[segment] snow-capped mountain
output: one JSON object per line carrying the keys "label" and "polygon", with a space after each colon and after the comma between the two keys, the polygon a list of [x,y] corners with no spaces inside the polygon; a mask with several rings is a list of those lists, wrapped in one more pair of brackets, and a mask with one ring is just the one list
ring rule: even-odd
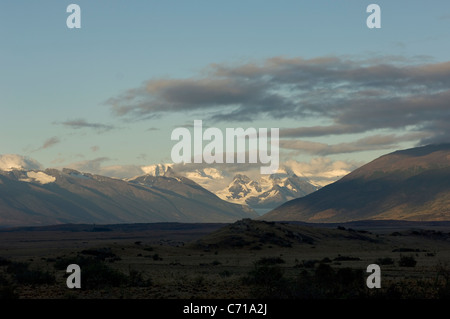
{"label": "snow-capped mountain", "polygon": [[337,223],[361,220],[399,220],[422,221],[450,221],[450,144],[435,144],[396,151],[382,156],[360,167],[337,181],[322,188],[316,192],[307,196],[290,201],[264,215],[260,219],[275,221],[298,221],[314,223]]}
{"label": "snow-capped mountain", "polygon": [[319,189],[307,179],[288,172],[284,173],[279,173],[261,177],[259,180],[253,180],[247,176],[242,174],[237,174],[229,185],[224,189],[215,194],[223,199],[234,203],[245,204],[255,209],[272,209],[290,200],[305,196]]}
{"label": "snow-capped mountain", "polygon": [[156,164],[152,165],[140,167],[145,174],[153,176],[164,176],[169,169],[173,168],[174,164]]}
{"label": "snow-capped mountain", "polygon": [[143,170],[152,176],[172,176],[173,174],[186,177],[210,191],[223,200],[233,203],[242,205],[246,205],[260,213],[264,213],[290,200],[305,196],[321,188],[305,177],[298,176],[293,170],[287,167],[280,169],[278,173],[270,175],[252,175],[252,177],[242,173],[230,176],[228,172],[215,168],[208,168],[190,169],[186,167],[174,166],[164,164],[150,165]]}
{"label": "snow-capped mountain", "polygon": [[65,223],[92,223],[105,224],[128,223],[171,222],[232,222],[244,218],[253,218],[259,216],[247,206],[231,203],[223,200],[186,177],[177,176],[169,167],[162,176],[144,175],[128,181],[94,174],[84,173],[71,169],[26,170],[20,157],[5,160],[4,170],[0,170],[0,227],[46,225]]}

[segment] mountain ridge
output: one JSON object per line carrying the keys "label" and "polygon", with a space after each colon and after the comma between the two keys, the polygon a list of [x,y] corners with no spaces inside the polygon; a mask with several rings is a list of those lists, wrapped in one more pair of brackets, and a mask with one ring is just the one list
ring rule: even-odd
{"label": "mountain ridge", "polygon": [[247,207],[226,202],[187,178],[171,177],[154,177],[154,183],[158,183],[157,187],[151,185],[80,172],[71,169],[55,170],[57,169],[31,170],[12,169],[8,171],[0,170],[0,225],[5,226],[24,226],[69,223],[81,223],[85,222],[103,224],[107,223],[152,222],[230,222],[246,217],[257,217],[256,213]]}
{"label": "mountain ridge", "polygon": [[305,178],[300,177],[294,174],[278,173],[263,177],[258,180],[254,180],[243,174],[237,174],[229,185],[224,189],[216,193],[220,198],[236,203],[245,204],[254,209],[272,209],[289,200],[307,195],[319,189]]}
{"label": "mountain ridge", "polygon": [[450,220],[450,144],[439,144],[398,151],[384,155],[350,173],[339,180],[307,196],[290,201],[263,215],[260,219],[269,220],[291,220],[311,222],[345,222],[357,220],[372,219],[417,220],[421,221],[432,220]]}

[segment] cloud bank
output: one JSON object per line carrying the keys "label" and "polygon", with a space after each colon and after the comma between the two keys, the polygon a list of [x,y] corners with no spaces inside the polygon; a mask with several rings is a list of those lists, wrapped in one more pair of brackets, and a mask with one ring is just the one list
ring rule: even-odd
{"label": "cloud bank", "polygon": [[448,141],[450,130],[450,62],[434,63],[419,63],[414,59],[385,56],[371,59],[353,59],[341,57],[323,57],[311,59],[275,57],[259,63],[249,63],[236,65],[214,64],[209,66],[201,76],[183,79],[152,79],[138,87],[111,98],[106,102],[116,116],[137,119],[181,112],[187,113],[200,112],[208,119],[218,121],[250,121],[260,119],[320,119],[329,125],[285,129],[281,133],[284,138],[313,137],[332,135],[351,134],[390,129],[424,133],[419,138],[420,143],[434,143]]}
{"label": "cloud bank", "polygon": [[44,168],[40,163],[33,159],[25,156],[14,154],[5,154],[0,156],[0,170],[9,171],[14,169],[23,170],[40,170]]}
{"label": "cloud bank", "polygon": [[114,125],[105,124],[99,123],[95,123],[89,122],[84,119],[76,119],[74,120],[69,120],[62,122],[56,122],[53,124],[60,124],[66,127],[73,129],[79,129],[88,128],[96,130],[98,132],[104,132],[112,130],[116,128]]}

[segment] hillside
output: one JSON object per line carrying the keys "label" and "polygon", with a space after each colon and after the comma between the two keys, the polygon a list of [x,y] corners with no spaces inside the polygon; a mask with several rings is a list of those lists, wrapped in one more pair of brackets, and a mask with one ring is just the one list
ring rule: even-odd
{"label": "hillside", "polygon": [[258,250],[275,247],[293,247],[299,245],[310,247],[317,244],[326,242],[331,243],[338,241],[348,242],[359,241],[369,243],[373,243],[378,241],[374,235],[367,232],[348,231],[344,229],[334,229],[322,227],[311,227],[311,225],[301,225],[289,223],[271,222],[247,219],[243,219],[221,228],[209,234],[194,242],[192,246],[206,249],[229,248],[233,249],[238,248],[245,248],[253,250]]}
{"label": "hillside", "polygon": [[371,219],[412,220],[419,221],[450,220],[450,143],[440,145],[432,145],[394,152],[383,156],[357,169],[336,182],[329,185],[305,197],[290,201],[266,214],[260,218],[266,220],[289,220],[313,222],[342,222]]}
{"label": "hillside", "polygon": [[257,216],[255,212],[243,206],[226,202],[187,178],[171,177],[142,177],[127,181],[65,169],[61,171],[54,169],[48,169],[44,171],[14,169],[9,171],[0,171],[0,223],[1,227],[10,226],[31,226],[70,223],[95,223],[102,224],[125,223],[174,222],[232,222],[245,217],[251,218]]}

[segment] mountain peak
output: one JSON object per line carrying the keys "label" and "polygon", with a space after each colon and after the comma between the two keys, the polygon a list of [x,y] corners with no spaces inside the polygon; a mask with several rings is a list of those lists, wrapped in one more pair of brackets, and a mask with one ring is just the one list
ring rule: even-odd
{"label": "mountain peak", "polygon": [[236,203],[248,205],[254,209],[260,209],[265,211],[278,206],[291,199],[301,197],[317,190],[317,187],[313,185],[306,180],[294,174],[289,175],[285,173],[279,173],[268,176],[263,176],[258,180],[253,180],[245,174],[236,174],[233,180],[225,189],[221,190],[216,193],[222,199]]}
{"label": "mountain peak", "polygon": [[174,164],[155,164],[153,165],[152,165],[141,167],[142,171],[147,175],[158,176],[164,176],[169,169],[172,170],[172,168]]}
{"label": "mountain peak", "polygon": [[449,144],[440,144],[398,151],[384,155],[357,169],[336,182],[326,186],[316,192],[304,197],[290,201],[261,217],[266,220],[290,220],[310,222],[343,222],[370,219],[381,219],[426,221],[437,220],[450,220],[450,149]]}
{"label": "mountain peak", "polygon": [[236,174],[234,177],[233,182],[238,182],[247,183],[251,182],[251,180],[247,175],[241,174]]}
{"label": "mountain peak", "polygon": [[397,178],[401,175],[404,179],[415,175],[419,172],[425,170],[442,168],[450,166],[450,144],[436,144],[396,151],[382,156],[363,166],[355,170],[343,178],[343,180],[358,178],[369,178],[375,176],[389,178]]}

